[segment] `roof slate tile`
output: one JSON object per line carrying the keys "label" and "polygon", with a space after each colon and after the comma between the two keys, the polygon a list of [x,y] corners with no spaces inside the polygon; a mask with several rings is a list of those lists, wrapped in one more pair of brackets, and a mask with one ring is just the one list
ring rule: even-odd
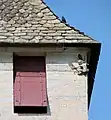
{"label": "roof slate tile", "polygon": [[73,27],[72,27],[66,23],[66,24],[61,21],[50,9],[42,0],[1,0],[0,5],[0,42],[13,43],[58,43],[62,42],[69,43],[97,43],[97,41],[96,41],[91,38]]}

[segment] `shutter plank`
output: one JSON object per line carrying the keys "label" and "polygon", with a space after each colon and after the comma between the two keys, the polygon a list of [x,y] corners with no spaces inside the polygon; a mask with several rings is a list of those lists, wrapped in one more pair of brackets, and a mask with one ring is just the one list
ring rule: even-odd
{"label": "shutter plank", "polygon": [[15,79],[14,88],[14,102],[15,106],[20,106],[20,77],[16,77]]}
{"label": "shutter plank", "polygon": [[41,88],[40,77],[34,77],[36,76],[32,77],[26,77],[28,76],[24,77],[21,77],[21,106],[42,106],[42,93]]}
{"label": "shutter plank", "polygon": [[47,94],[46,81],[46,77],[42,76],[42,96],[43,106],[47,106]]}

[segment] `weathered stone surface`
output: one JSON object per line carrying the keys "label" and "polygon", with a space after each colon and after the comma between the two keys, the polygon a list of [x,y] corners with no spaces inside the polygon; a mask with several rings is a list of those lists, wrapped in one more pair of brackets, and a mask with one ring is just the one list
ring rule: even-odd
{"label": "weathered stone surface", "polygon": [[46,20],[40,20],[39,23],[43,25],[48,21]]}
{"label": "weathered stone surface", "polygon": [[55,27],[52,29],[59,31],[59,30],[61,31],[65,30],[63,31],[71,30],[71,28],[67,27]]}
{"label": "weathered stone surface", "polygon": [[25,13],[25,10],[24,9],[20,9],[19,12],[21,13]]}
{"label": "weathered stone surface", "polygon": [[12,33],[8,33],[8,32],[4,34],[6,37],[9,37],[14,35]]}
{"label": "weathered stone surface", "polygon": [[63,32],[62,36],[63,36],[67,37],[65,36],[70,37],[76,37],[75,34],[72,34],[68,33],[70,34],[65,33],[65,35]]}
{"label": "weathered stone surface", "polygon": [[49,36],[48,36],[43,37],[47,40],[52,40],[53,37]]}
{"label": "weathered stone surface", "polygon": [[21,38],[26,40],[30,40],[34,38],[34,36],[32,35],[28,36],[30,35],[25,35],[21,36]]}
{"label": "weathered stone surface", "polygon": [[0,31],[0,33],[7,33],[8,31],[1,28]]}
{"label": "weathered stone surface", "polygon": [[24,27],[17,27],[16,30],[21,31],[22,30],[26,30],[26,28]]}
{"label": "weathered stone surface", "polygon": [[13,19],[9,21],[8,24],[10,25],[15,24],[15,21]]}
{"label": "weathered stone surface", "polygon": [[60,24],[54,24],[55,27],[65,27],[67,26],[63,23],[58,23]]}
{"label": "weathered stone surface", "polygon": [[40,41],[38,37],[35,37],[35,38],[29,41],[29,43],[39,43]]}
{"label": "weathered stone surface", "polygon": [[39,33],[35,32],[30,33],[30,32],[26,34],[29,36],[38,36]]}
{"label": "weathered stone surface", "polygon": [[38,27],[37,29],[42,31],[43,30],[48,30],[48,28],[42,27]]}
{"label": "weathered stone surface", "polygon": [[54,39],[59,40],[64,38],[61,36],[56,36],[58,37],[54,37]]}
{"label": "weathered stone surface", "polygon": [[8,38],[5,36],[0,36],[0,40]]}
{"label": "weathered stone surface", "polygon": [[64,42],[69,43],[77,43],[79,41],[76,39],[72,39],[74,40],[70,39],[65,39]]}
{"label": "weathered stone surface", "polygon": [[51,11],[47,8],[45,9],[44,9],[40,12],[45,13],[49,13]]}
{"label": "weathered stone surface", "polygon": [[58,31],[55,30],[47,30],[43,31],[40,32],[44,33],[54,33]]}
{"label": "weathered stone surface", "polygon": [[68,30],[70,31],[66,31],[66,33],[71,33],[74,34],[79,32],[72,30]]}
{"label": "weathered stone surface", "polygon": [[47,36],[47,34],[45,33],[40,32],[39,35],[42,36]]}
{"label": "weathered stone surface", "polygon": [[44,27],[46,27],[49,28],[47,27],[52,28],[54,27],[54,24],[51,24],[47,23],[42,26]]}
{"label": "weathered stone surface", "polygon": [[66,36],[65,39],[67,40],[70,39],[68,40],[78,39],[72,36]]}
{"label": "weathered stone surface", "polygon": [[9,31],[14,31],[15,29],[15,27],[9,27],[5,29]]}
{"label": "weathered stone surface", "polygon": [[20,32],[13,34],[16,36],[26,36],[26,33]]}
{"label": "weathered stone surface", "polygon": [[54,32],[56,33],[48,33],[48,36],[53,36],[54,37],[55,36],[56,37],[61,35],[61,33],[60,33]]}
{"label": "weathered stone surface", "polygon": [[37,14],[37,16],[41,18],[42,16],[43,18],[44,14],[40,12],[40,13]]}

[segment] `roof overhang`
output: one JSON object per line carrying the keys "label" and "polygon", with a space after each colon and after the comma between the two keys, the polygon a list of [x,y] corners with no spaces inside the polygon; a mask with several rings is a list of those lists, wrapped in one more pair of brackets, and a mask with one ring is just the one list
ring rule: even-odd
{"label": "roof overhang", "polygon": [[88,81],[88,108],[89,108],[91,97],[92,92],[93,88],[94,81],[97,67],[98,62],[100,53],[101,45],[101,43],[56,43],[58,44],[54,43],[41,43],[37,44],[33,43],[27,44],[23,43],[25,44],[13,43],[0,43],[0,47],[59,47],[59,48],[63,47],[65,51],[65,48],[70,47],[85,47],[89,48],[91,52],[90,55],[90,61],[89,66],[90,64],[89,68]]}

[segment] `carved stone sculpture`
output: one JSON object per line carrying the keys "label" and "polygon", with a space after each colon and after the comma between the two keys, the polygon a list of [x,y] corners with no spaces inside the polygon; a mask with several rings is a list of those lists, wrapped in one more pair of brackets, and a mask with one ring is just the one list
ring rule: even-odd
{"label": "carved stone sculpture", "polygon": [[88,65],[83,59],[81,55],[79,53],[78,58],[77,64],[78,62],[77,66],[74,66],[74,64],[72,64],[71,69],[74,70],[74,73],[80,75],[87,75],[88,71],[89,73]]}

